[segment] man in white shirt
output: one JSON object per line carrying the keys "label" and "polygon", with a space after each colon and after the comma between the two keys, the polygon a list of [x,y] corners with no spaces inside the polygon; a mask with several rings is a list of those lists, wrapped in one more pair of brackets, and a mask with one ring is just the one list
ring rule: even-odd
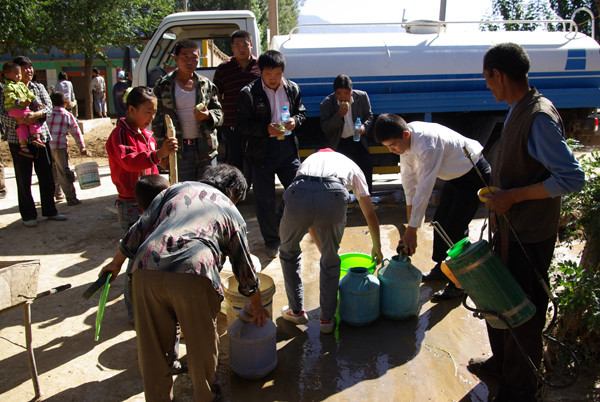
{"label": "man in white shirt", "polygon": [[348,190],[352,190],[357,199],[367,222],[372,241],[371,257],[379,263],[382,259],[379,223],[372,204],[365,175],[356,163],[347,157],[327,147],[310,156],[302,163],[294,180],[284,194],[285,208],[280,228],[281,243],[280,250],[280,258],[289,306],[282,307],[283,318],[296,324],[308,323],[308,317],[304,308],[303,286],[301,275],[301,254],[300,243],[305,234],[309,231],[321,253],[320,264],[320,325],[322,333],[330,333],[334,328],[340,270],[339,246],[345,229],[347,202],[349,198]]}
{"label": "man in white shirt", "polygon": [[78,116],[78,106],[77,101],[75,97],[72,83],[68,79],[67,74],[63,71],[61,71],[58,76],[59,80],[55,86],[55,91],[62,92],[66,96],[68,104],[65,108],[68,111],[72,113],[75,118],[79,117]]}
{"label": "man in white shirt", "polygon": [[94,110],[98,113],[98,117],[102,117],[106,118],[107,116],[106,101],[105,97],[106,87],[104,79],[100,74],[99,68],[93,67],[93,73],[92,86],[94,105]]}
{"label": "man in white shirt", "polygon": [[[417,230],[422,225],[430,197],[437,177],[446,181],[442,190],[439,204],[433,219],[439,223],[454,243],[468,236],[468,226],[480,205],[477,192],[484,184],[463,151],[465,146],[486,181],[490,181],[491,169],[482,154],[483,147],[477,141],[469,139],[450,129],[436,123],[414,122],[408,124],[401,117],[391,114],[382,114],[375,123],[375,137],[377,141],[388,147],[390,151],[401,156],[401,176],[406,198],[408,226],[400,241],[404,246],[409,255],[415,254],[417,246]],[[447,245],[436,231],[434,238],[432,258],[437,264],[428,274],[423,275],[423,281],[447,280],[441,269],[441,263],[446,257]],[[450,282],[444,290],[435,294],[433,299],[439,301],[450,300],[462,295],[463,291]]]}

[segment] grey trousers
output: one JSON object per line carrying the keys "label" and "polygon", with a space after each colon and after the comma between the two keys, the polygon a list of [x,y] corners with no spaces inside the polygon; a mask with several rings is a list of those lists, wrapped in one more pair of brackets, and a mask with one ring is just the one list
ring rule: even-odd
{"label": "grey trousers", "polygon": [[292,183],[283,196],[285,207],[280,227],[281,244],[279,253],[289,305],[292,310],[302,310],[304,305],[304,294],[301,273],[301,260],[302,252],[299,243],[312,225],[316,225],[322,244],[322,250],[320,262],[320,319],[334,319],[337,303],[337,295],[340,271],[340,259],[338,253],[339,247],[344,231],[346,223],[346,211],[349,198],[348,192],[341,183],[309,181],[299,180]]}
{"label": "grey trousers", "polygon": [[55,184],[55,196],[60,194],[60,190],[61,188],[67,200],[76,199],[76,191],[74,186],[75,174],[69,165],[68,149],[51,149],[53,159],[53,163],[52,167]]}

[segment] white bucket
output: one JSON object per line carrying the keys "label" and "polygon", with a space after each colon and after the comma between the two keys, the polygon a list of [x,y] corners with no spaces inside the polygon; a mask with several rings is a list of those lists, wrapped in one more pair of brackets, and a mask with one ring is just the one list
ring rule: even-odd
{"label": "white bucket", "polygon": [[[239,311],[243,308],[245,304],[250,302],[250,298],[241,295],[238,291],[239,284],[234,275],[230,275],[223,283],[226,306],[227,322],[228,326],[238,317]],[[269,312],[270,317],[273,317],[273,296],[275,293],[275,285],[273,279],[267,275],[259,273],[257,275],[260,281],[261,300],[264,308]]]}
{"label": "white bucket", "polygon": [[[220,277],[224,287],[226,287],[225,282],[233,273],[231,263],[228,256],[226,259],[220,272]],[[252,254],[251,255],[251,260],[254,266],[256,274],[260,272],[262,268],[261,263],[258,257]],[[221,312],[226,315],[227,311],[226,304],[222,302],[221,308]]]}
{"label": "white bucket", "polygon": [[99,175],[98,164],[95,162],[89,162],[87,163],[83,163],[75,166],[75,170],[77,174],[77,178],[81,189],[88,189],[100,186],[101,185]]}

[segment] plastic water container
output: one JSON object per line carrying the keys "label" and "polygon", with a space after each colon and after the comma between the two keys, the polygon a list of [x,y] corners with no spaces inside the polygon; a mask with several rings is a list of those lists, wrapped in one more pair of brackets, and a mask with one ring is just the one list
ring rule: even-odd
{"label": "plastic water container", "polygon": [[[283,106],[283,109],[281,117],[282,121],[282,125],[286,126],[285,125],[285,124],[290,118],[290,114],[287,106]],[[290,135],[291,133],[291,131],[286,129],[285,131],[285,135]]]}
{"label": "plastic water container", "polygon": [[250,379],[256,379],[261,378],[269,374],[277,366],[276,326],[271,320],[267,319],[265,325],[260,327],[255,323],[251,323],[252,316],[243,309],[242,309],[239,317],[228,326],[229,354],[230,366],[233,372],[243,378]]}
{"label": "plastic water container", "polygon": [[75,170],[77,175],[78,182],[81,189],[88,189],[97,187],[101,185],[99,174],[98,164],[95,162],[87,162],[75,166]]}
{"label": "plastic water container", "polygon": [[420,271],[411,264],[410,258],[405,255],[396,255],[391,260],[385,259],[377,274],[380,284],[380,303],[381,313],[387,318],[400,320],[410,318],[418,314],[420,309],[419,302],[419,291],[422,275]]}
{"label": "plastic water container", "polygon": [[[224,291],[226,306],[227,322],[229,326],[237,317],[239,313],[244,307],[245,304],[250,302],[249,298],[242,295],[238,292],[239,283],[233,274],[222,283]],[[273,295],[275,294],[276,288],[273,279],[267,275],[259,273],[257,275],[260,281],[260,286],[261,298],[263,306],[269,313],[272,318],[273,316]]]}
{"label": "plastic water container", "polygon": [[376,277],[370,274],[367,268],[350,268],[346,276],[341,279],[339,285],[339,315],[344,322],[356,326],[362,326],[370,324],[378,318],[380,314],[380,282]]}
{"label": "plastic water container", "polygon": [[366,254],[358,253],[348,253],[340,255],[341,266],[340,269],[340,279],[344,277],[349,269],[355,267],[362,267],[367,268],[370,274],[374,274],[377,262],[372,260],[371,256]]}
{"label": "plastic water container", "polygon": [[355,123],[354,128],[353,140],[356,142],[360,141],[360,132],[359,134],[362,125],[361,120],[360,118],[357,118]]}
{"label": "plastic water container", "polygon": [[[516,327],[528,321],[535,313],[535,306],[500,259],[484,239],[472,244],[466,237],[447,251],[450,258],[446,260],[447,265],[474,303],[478,309],[501,313],[512,327]],[[506,324],[496,316],[484,315],[488,324],[494,328],[503,329],[507,328]]]}

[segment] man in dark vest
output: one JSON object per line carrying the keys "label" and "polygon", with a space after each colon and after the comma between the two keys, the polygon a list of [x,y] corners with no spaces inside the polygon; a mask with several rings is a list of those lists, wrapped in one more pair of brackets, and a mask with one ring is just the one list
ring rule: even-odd
{"label": "man in dark vest", "polygon": [[[551,102],[529,85],[527,76],[530,66],[529,56],[521,46],[513,43],[503,43],[492,46],[484,55],[483,72],[487,85],[498,103],[505,101],[510,107],[501,136],[496,162],[492,169],[492,185],[500,188],[485,205],[495,214],[497,225],[494,240],[494,249],[536,307],[536,313],[530,320],[514,329],[533,363],[539,367],[543,353],[542,334],[545,323],[548,301],[548,296],[537,279],[534,269],[538,271],[546,283],[555,245],[562,196],[581,190],[585,184],[585,175],[563,138],[564,127],[560,116]],[[468,367],[471,372],[493,374],[502,378],[498,394],[493,401],[536,401],[537,380],[509,330],[494,329],[488,325],[488,334],[493,355],[487,360],[472,359]]]}

